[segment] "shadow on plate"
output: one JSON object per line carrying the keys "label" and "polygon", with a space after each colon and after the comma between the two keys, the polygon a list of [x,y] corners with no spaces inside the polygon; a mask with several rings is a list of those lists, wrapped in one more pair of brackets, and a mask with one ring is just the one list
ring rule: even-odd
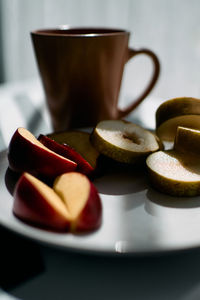
{"label": "shadow on plate", "polygon": [[98,190],[101,194],[112,195],[121,195],[137,193],[147,188],[147,182],[144,169],[144,166],[136,166],[132,165],[134,166],[122,167],[124,166],[111,169],[105,173],[102,177],[99,177],[94,180],[94,183]]}
{"label": "shadow on plate", "polygon": [[115,172],[108,174],[106,174],[102,177],[98,178],[94,180],[94,183],[98,190],[101,194],[110,195],[122,195],[140,192],[146,188],[146,180],[144,175],[143,172],[137,170],[136,172],[134,171],[121,171]]}
{"label": "shadow on plate", "polygon": [[160,206],[166,207],[187,209],[190,208],[200,207],[200,197],[176,197],[164,194],[164,193],[159,192],[154,189],[149,187],[146,194],[148,200]]}

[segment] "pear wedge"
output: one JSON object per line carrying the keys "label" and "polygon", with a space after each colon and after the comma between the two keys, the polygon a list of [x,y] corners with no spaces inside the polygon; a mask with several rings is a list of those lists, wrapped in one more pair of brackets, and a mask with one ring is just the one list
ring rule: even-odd
{"label": "pear wedge", "polygon": [[91,135],[91,142],[96,149],[102,154],[119,162],[131,164],[146,157],[149,154],[160,149],[160,144],[159,140],[155,135],[155,134],[133,123],[121,120],[106,120],[98,123],[94,129]]}
{"label": "pear wedge", "polygon": [[196,160],[192,160],[190,156],[183,155],[173,150],[169,150],[167,151],[159,151],[150,155],[149,156],[146,161],[147,167],[149,172],[149,176],[151,184],[159,191],[173,196],[184,197],[195,196],[200,195],[200,159],[198,166]]}
{"label": "pear wedge", "polygon": [[178,126],[175,138],[174,145],[174,150],[181,153],[192,156],[197,156],[197,160],[199,158],[200,160],[200,130],[193,129],[180,126]]}
{"label": "pear wedge", "polygon": [[154,187],[160,191],[173,196],[195,196],[200,195],[200,131],[188,128],[178,127],[175,138],[174,147],[172,150],[164,151],[159,151],[148,156],[146,162],[149,174],[150,181]]}
{"label": "pear wedge", "polygon": [[162,103],[158,108],[156,112],[156,133],[161,140],[170,142],[174,141],[175,136],[177,127],[180,126],[196,129],[200,129],[200,99],[189,97],[183,97],[171,99]]}

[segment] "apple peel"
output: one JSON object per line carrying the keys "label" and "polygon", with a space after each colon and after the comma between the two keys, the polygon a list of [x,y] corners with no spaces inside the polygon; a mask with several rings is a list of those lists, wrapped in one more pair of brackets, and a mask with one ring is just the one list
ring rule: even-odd
{"label": "apple peel", "polygon": [[84,174],[88,176],[92,175],[94,171],[94,168],[90,165],[88,161],[87,161],[74,149],[68,145],[66,144],[61,144],[52,139],[47,136],[41,134],[38,138],[39,141],[45,146],[49,149],[64,157],[69,159],[77,163],[77,166],[76,171]]}
{"label": "apple peel", "polygon": [[35,176],[50,181],[54,180],[58,176],[64,173],[76,170],[77,166],[75,162],[60,155],[52,151],[46,147],[36,139],[34,135],[25,128],[18,128],[13,135],[10,142],[8,149],[8,156],[9,166],[13,171],[23,173],[21,172],[26,172],[30,173]]}
{"label": "apple peel", "polygon": [[99,152],[93,146],[90,141],[90,133],[82,131],[74,130],[70,130],[72,131],[65,131],[52,133],[47,135],[47,136],[60,144],[64,144],[69,146],[82,156],[81,157],[87,161],[94,170],[96,169],[97,165],[97,161],[99,156]]}
{"label": "apple peel", "polygon": [[44,183],[30,174],[28,173],[23,173],[16,185],[14,192],[14,197],[13,212],[16,216],[25,221],[36,225],[60,231],[64,231],[69,230],[70,226],[70,215],[66,207],[60,198],[55,192],[54,190]]}
{"label": "apple peel", "polygon": [[100,197],[96,188],[85,175],[77,172],[71,172],[60,175],[62,176],[57,177],[52,188],[30,174],[25,172],[22,175],[16,185],[14,192],[14,199],[13,212],[16,216],[25,221],[36,225],[60,231],[84,232],[94,230],[100,226],[102,217],[102,206]]}
{"label": "apple peel", "polygon": [[102,211],[102,206],[99,194],[95,186],[87,177],[80,173],[75,172],[71,172],[62,175],[57,178],[54,183],[53,188],[56,192],[61,198],[66,205],[70,213],[72,219],[71,222],[71,231],[84,231],[93,230],[99,227],[101,223]]}

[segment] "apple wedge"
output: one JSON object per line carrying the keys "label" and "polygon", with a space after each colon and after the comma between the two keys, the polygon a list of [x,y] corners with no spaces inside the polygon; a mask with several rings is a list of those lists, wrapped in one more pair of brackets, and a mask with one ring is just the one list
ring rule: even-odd
{"label": "apple wedge", "polygon": [[40,226],[60,231],[68,231],[70,228],[71,217],[68,211],[66,206],[61,199],[54,190],[44,183],[30,174],[27,173],[23,173],[16,185],[14,192],[14,196],[13,213],[19,218],[27,222]]}
{"label": "apple wedge", "polygon": [[131,164],[144,158],[149,154],[155,151],[158,151],[160,147],[160,143],[158,142],[158,138],[151,132],[133,123],[121,120],[106,120],[98,123],[94,129],[91,135],[91,141],[94,147],[101,153],[119,162]]}
{"label": "apple wedge", "polygon": [[178,127],[175,139],[174,149],[166,151],[159,151],[148,156],[146,162],[149,173],[150,181],[155,188],[164,193],[174,196],[195,196],[200,195],[200,131],[182,127]]}
{"label": "apple wedge", "polygon": [[27,222],[40,226],[61,231],[71,231],[75,232],[86,231],[90,231],[98,228],[101,224],[102,212],[101,200],[95,187],[84,174],[76,172],[70,172],[62,175],[55,180],[53,187],[53,189],[41,181],[30,174],[27,173],[23,173],[16,185],[14,192],[14,198],[13,213],[19,218]]}
{"label": "apple wedge", "polygon": [[166,101],[159,106],[156,112],[156,133],[161,140],[166,141],[173,142],[175,137],[177,127],[180,126],[196,129],[200,129],[200,99],[189,97],[184,97],[180,98],[176,98]]}
{"label": "apple wedge", "polygon": [[77,166],[76,171],[84,174],[88,176],[92,175],[94,171],[94,169],[78,152],[66,144],[60,144],[58,143],[54,140],[45,135],[43,135],[41,134],[38,138],[39,141],[45,146],[49,149],[64,157],[69,159],[77,163]]}
{"label": "apple wedge", "polygon": [[71,172],[62,175],[57,178],[54,183],[53,188],[55,191],[61,198],[66,205],[68,209],[72,219],[71,224],[71,231],[85,231],[97,229],[101,225],[102,211],[102,207],[100,198],[97,190],[93,183],[84,175],[80,173],[75,172]]}
{"label": "apple wedge", "polygon": [[63,173],[73,171],[76,169],[77,165],[76,163],[52,151],[46,147],[35,138],[27,129],[23,128],[18,128],[15,132],[11,139],[8,149],[8,156],[9,166],[13,171],[18,172],[29,172],[35,176],[43,178],[49,180],[53,180],[59,175]]}
{"label": "apple wedge", "polygon": [[[99,152],[91,145],[90,138],[90,134],[86,132],[75,130],[73,131],[66,131],[49,134],[47,136],[52,139],[61,144],[66,144],[72,148],[78,153],[79,153],[84,160],[88,163],[89,163],[91,167],[95,170],[97,165],[97,161],[99,156]],[[80,164],[80,160],[78,158],[79,162]]]}

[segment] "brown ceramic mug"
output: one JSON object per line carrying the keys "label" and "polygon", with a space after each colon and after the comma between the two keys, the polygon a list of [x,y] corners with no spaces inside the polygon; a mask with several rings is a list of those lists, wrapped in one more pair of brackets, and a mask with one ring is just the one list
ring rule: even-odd
{"label": "brown ceramic mug", "polygon": [[[157,56],[151,51],[147,49],[142,49],[136,50],[128,48],[129,37],[130,33],[127,30],[103,28],[67,28],[63,26],[62,28],[48,29],[44,29],[31,32],[32,40],[39,69],[54,130],[59,131],[65,130],[70,128],[87,127],[93,126],[102,119],[119,119],[124,117],[130,113],[150,92],[158,79],[160,67]],[[152,77],[148,85],[142,94],[131,104],[123,110],[118,109],[118,99],[124,67],[127,61],[131,58],[140,54],[147,54],[152,60],[154,65],[154,69]]]}

